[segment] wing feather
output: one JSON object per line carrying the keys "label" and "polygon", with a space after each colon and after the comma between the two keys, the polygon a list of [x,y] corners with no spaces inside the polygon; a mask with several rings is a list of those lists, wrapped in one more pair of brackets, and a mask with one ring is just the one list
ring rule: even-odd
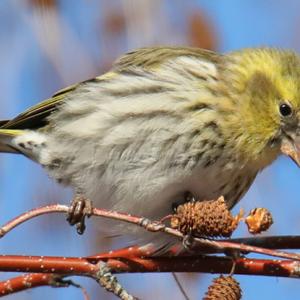
{"label": "wing feather", "polygon": [[148,69],[155,68],[169,59],[173,58],[184,57],[200,58],[203,61],[209,62],[218,65],[222,59],[222,55],[215,53],[211,51],[197,48],[181,47],[152,47],[147,48],[142,48],[128,53],[119,58],[114,64],[111,71],[103,75],[90,80],[85,81],[81,83],[73,85],[59,91],[50,98],[36,105],[35,105],[11,120],[7,121],[0,121],[0,128],[7,129],[30,129],[41,128],[47,125],[47,118],[52,112],[56,111],[58,107],[66,98],[67,94],[75,90],[78,86],[91,81],[102,81],[108,80],[114,77],[118,74],[133,68]]}
{"label": "wing feather", "polygon": [[31,129],[38,128],[42,127],[46,125],[46,119],[52,112],[56,110],[58,106],[65,98],[66,94],[74,90],[78,85],[73,85],[69,87],[59,91],[50,98],[43,101],[35,105],[30,108],[11,120],[7,121],[2,121],[0,124],[0,128],[7,129]]}
{"label": "wing feather", "polygon": [[123,71],[130,67],[150,68],[154,68],[169,59],[182,56],[193,57],[199,58],[205,61],[211,62],[215,64],[219,64],[223,56],[212,51],[198,48],[188,47],[161,47],[151,47],[138,49],[134,51],[128,53],[122,56],[115,62],[113,66],[113,70],[118,71]]}

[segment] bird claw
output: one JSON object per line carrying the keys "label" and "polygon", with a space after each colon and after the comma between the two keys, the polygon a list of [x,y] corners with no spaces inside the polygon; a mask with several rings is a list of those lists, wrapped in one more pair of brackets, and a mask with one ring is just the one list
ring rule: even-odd
{"label": "bird claw", "polygon": [[185,249],[189,252],[193,252],[194,242],[195,242],[194,237],[191,233],[186,234],[183,238],[182,243],[182,244],[184,248]]}
{"label": "bird claw", "polygon": [[76,195],[74,199],[72,200],[68,214],[67,219],[67,220],[71,226],[76,225],[76,229],[78,234],[80,234],[80,235],[84,233],[86,227],[85,223],[85,219],[86,217],[90,217],[92,215],[92,211],[93,209],[91,200],[88,199],[81,195]]}

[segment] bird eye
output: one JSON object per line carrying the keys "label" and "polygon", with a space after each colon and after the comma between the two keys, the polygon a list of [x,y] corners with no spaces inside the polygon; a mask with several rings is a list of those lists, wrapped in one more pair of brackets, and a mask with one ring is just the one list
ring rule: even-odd
{"label": "bird eye", "polygon": [[286,103],[281,103],[279,109],[280,113],[283,117],[287,117],[292,115],[292,109],[290,105]]}

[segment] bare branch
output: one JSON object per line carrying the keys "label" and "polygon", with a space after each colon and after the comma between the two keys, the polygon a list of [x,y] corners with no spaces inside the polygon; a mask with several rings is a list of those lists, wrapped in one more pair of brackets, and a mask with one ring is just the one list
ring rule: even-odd
{"label": "bare branch", "polygon": [[[232,251],[243,253],[257,253],[282,258],[296,260],[300,261],[300,254],[290,253],[260,247],[245,245],[240,243],[236,243],[229,240],[215,240],[200,238],[193,238],[193,244],[192,249],[199,251],[202,253],[226,253]],[[123,221],[141,226],[147,230],[153,232],[163,232],[175,236],[181,241],[184,239],[184,235],[180,231],[171,228],[160,222],[150,220],[145,218],[103,209],[93,208],[92,215],[102,217]],[[55,204],[34,209],[20,215],[0,228],[0,234],[2,237],[14,228],[24,222],[41,215],[51,213],[68,213],[70,207],[63,205]]]}
{"label": "bare branch", "polygon": [[[178,256],[152,256],[156,249],[149,245],[140,247],[135,246],[81,258],[73,257],[21,256],[0,255],[0,271],[9,272],[29,272],[34,274],[20,276],[0,283],[0,294],[4,295],[36,286],[62,284],[57,286],[65,286],[71,282],[63,280],[60,282],[56,279],[76,275],[89,277],[94,279],[109,291],[123,299],[135,299],[118,282],[113,274],[143,272],[192,272],[215,273],[230,273],[234,266],[234,274],[292,277],[300,278],[300,254],[286,252],[270,249],[271,243],[288,249],[288,242],[293,247],[300,246],[300,237],[287,236],[283,237],[264,237],[248,239],[229,239],[225,240],[189,237],[190,247],[188,251]],[[186,236],[176,229],[172,228],[161,222],[117,212],[93,208],[92,215],[128,222],[142,227],[151,232],[163,232],[176,237],[180,242],[184,241]],[[69,206],[57,204],[34,209],[21,215],[10,221],[0,229],[0,233],[2,237],[17,226],[37,216],[50,213],[69,213]],[[284,258],[287,260],[241,258],[240,254],[257,253],[269,256]],[[232,257],[206,255],[214,253],[223,253]]]}
{"label": "bare branch", "polygon": [[37,287],[43,286],[62,287],[66,287],[73,286],[81,289],[85,300],[89,300],[90,299],[85,289],[79,285],[70,280],[63,280],[64,276],[54,274],[36,273],[28,273],[0,282],[0,297],[10,294],[18,292],[23,291]]}
{"label": "bare branch", "polygon": [[[230,273],[232,268],[233,262],[232,258],[228,257],[212,256],[185,256],[163,257],[146,257],[132,256],[127,258],[123,256],[121,257],[112,257],[108,254],[103,253],[93,257],[86,257],[82,258],[72,257],[30,256],[4,255],[0,257],[0,271],[5,272],[12,272],[10,271],[37,273],[60,274],[66,276],[72,276],[76,275],[96,278],[104,261],[112,274],[125,273],[168,272],[191,272],[214,273]],[[234,261],[236,265],[234,274],[251,275],[280,276],[283,277],[295,277],[300,278],[300,264],[298,261],[288,260],[254,259],[246,258],[239,258]]]}

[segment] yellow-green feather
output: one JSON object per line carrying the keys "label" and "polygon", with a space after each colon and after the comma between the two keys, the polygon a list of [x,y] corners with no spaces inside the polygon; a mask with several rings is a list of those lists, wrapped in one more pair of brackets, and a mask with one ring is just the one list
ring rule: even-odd
{"label": "yellow-green feather", "polygon": [[221,117],[224,122],[224,129],[229,143],[231,143],[236,152],[240,157],[241,161],[250,161],[254,164],[258,164],[259,168],[263,168],[274,160],[280,154],[279,145],[275,144],[270,148],[270,141],[280,133],[281,117],[279,113],[279,109],[280,103],[285,102],[290,103],[294,111],[300,111],[300,93],[299,89],[300,75],[300,61],[298,55],[292,52],[266,48],[266,49],[249,49],[229,54],[230,60],[228,67],[231,71],[225,72],[225,79],[228,83],[227,86],[230,91],[231,99],[224,102],[224,107]]}

